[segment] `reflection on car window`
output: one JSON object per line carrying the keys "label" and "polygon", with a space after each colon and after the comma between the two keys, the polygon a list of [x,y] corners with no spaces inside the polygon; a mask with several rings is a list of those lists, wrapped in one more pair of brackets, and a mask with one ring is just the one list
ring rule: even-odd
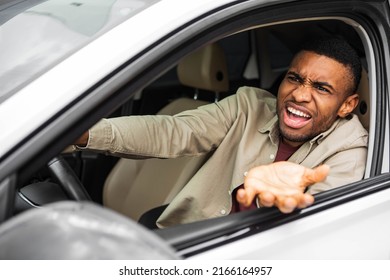
{"label": "reflection on car window", "polygon": [[[63,0],[53,0],[40,3],[32,7],[20,7],[20,11],[15,11],[15,4],[0,10],[0,36],[2,43],[0,47],[0,59],[1,63],[0,74],[0,103],[10,96],[17,88],[22,86],[38,75],[76,51],[91,41],[142,10],[159,1],[125,0],[83,0],[79,1]],[[13,14],[12,18],[9,13]]]}

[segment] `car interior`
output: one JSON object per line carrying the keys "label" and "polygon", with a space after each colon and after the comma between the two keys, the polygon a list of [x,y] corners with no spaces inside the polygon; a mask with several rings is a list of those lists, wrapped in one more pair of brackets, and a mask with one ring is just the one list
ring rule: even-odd
{"label": "car interior", "polygon": [[[143,90],[138,92],[110,116],[161,114],[173,115],[181,111],[193,109],[206,104],[220,100],[234,93],[241,86],[254,86],[266,89],[276,96],[279,84],[294,54],[305,39],[316,36],[337,36],[345,38],[355,47],[361,57],[364,69],[359,90],[360,102],[355,112],[359,117],[366,129],[370,129],[370,98],[369,75],[364,46],[358,33],[348,24],[342,21],[326,19],[282,24],[256,28],[235,33],[199,48],[180,60],[177,64],[148,85]],[[63,153],[61,156],[79,180],[76,184],[81,184],[86,191],[85,197],[97,203],[114,210],[136,221],[141,220],[143,224],[150,226],[150,222],[140,218],[149,211],[168,204],[207,159],[207,155],[193,158],[163,159],[122,159],[86,151]],[[26,182],[21,182],[16,201],[16,213],[51,202],[68,199],[70,195],[63,192],[63,180],[56,178],[48,166],[44,166]]]}

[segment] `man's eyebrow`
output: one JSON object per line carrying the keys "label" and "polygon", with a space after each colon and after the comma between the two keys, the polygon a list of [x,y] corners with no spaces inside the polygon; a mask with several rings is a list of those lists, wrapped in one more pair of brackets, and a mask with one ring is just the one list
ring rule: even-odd
{"label": "man's eyebrow", "polygon": [[295,75],[293,76],[297,77],[301,78],[299,74],[293,71],[289,71],[288,70],[287,75]]}
{"label": "man's eyebrow", "polygon": [[288,71],[287,74],[288,75],[292,75],[296,77],[297,78],[301,79],[303,81],[309,80],[310,84],[315,85],[313,86],[318,86],[327,87],[334,91],[334,87],[330,84],[328,82],[316,81],[315,81],[301,77],[297,72],[292,71]]}

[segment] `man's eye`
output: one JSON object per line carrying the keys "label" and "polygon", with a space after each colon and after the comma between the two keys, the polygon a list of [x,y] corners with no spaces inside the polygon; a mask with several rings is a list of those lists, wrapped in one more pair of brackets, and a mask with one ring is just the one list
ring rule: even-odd
{"label": "man's eye", "polygon": [[313,87],[317,88],[316,89],[320,91],[325,93],[329,93],[329,90],[322,86],[318,85],[317,85]]}

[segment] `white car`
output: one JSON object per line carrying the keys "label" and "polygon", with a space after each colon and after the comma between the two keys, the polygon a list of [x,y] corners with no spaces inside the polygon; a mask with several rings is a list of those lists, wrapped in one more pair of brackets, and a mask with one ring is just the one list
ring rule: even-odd
{"label": "white car", "polygon": [[[0,259],[176,259],[390,259],[390,141],[389,92],[390,70],[390,5],[388,0],[368,1],[199,0],[193,1],[165,0],[79,0],[17,1],[7,0],[0,7]],[[274,93],[295,51],[303,40],[318,35],[328,35],[346,38],[357,50],[363,63],[364,71],[359,91],[361,102],[355,112],[369,132],[369,148],[364,180],[315,195],[315,205],[286,215],[275,209],[262,208],[204,221],[161,229],[153,229],[148,219],[159,214],[206,158],[169,160],[127,160],[85,151],[70,151],[68,146],[91,126],[104,117],[141,114],[169,114],[218,100],[234,93],[239,86],[248,85],[264,88]]]}

